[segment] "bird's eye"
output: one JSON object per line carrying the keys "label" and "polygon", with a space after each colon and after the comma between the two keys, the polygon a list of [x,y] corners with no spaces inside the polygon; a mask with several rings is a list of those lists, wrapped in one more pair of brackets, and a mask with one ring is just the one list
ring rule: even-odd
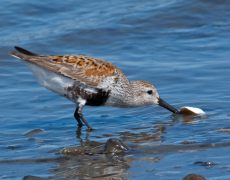
{"label": "bird's eye", "polygon": [[148,90],[147,92],[150,96],[153,92],[152,90]]}

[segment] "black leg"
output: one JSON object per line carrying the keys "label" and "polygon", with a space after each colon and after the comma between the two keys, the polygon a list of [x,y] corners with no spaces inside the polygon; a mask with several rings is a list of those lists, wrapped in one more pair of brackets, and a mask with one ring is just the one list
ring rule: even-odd
{"label": "black leg", "polygon": [[91,126],[90,126],[85,118],[84,117],[82,113],[81,115],[80,115],[83,122],[87,127],[88,129],[86,130],[91,131],[93,130]]}
{"label": "black leg", "polygon": [[82,131],[81,133],[82,128],[78,126],[76,130],[76,134],[77,140],[78,138],[81,142],[82,138],[81,140]]}
{"label": "black leg", "polygon": [[83,126],[83,122],[87,127],[90,132],[92,129],[92,128],[88,123],[86,119],[84,117],[82,113],[83,108],[85,104],[81,103],[83,104],[80,103],[80,105],[79,103],[74,113],[74,116],[78,123],[78,127],[80,128]]}
{"label": "black leg", "polygon": [[75,109],[74,116],[78,123],[78,127],[80,128],[84,125],[83,124],[81,120],[81,118],[78,113],[79,107],[78,107]]}
{"label": "black leg", "polygon": [[79,106],[78,111],[77,111],[79,116],[82,121],[87,127],[90,132],[92,129],[92,128],[88,123],[86,119],[84,117],[82,113],[82,110],[84,106],[84,104],[79,104]]}

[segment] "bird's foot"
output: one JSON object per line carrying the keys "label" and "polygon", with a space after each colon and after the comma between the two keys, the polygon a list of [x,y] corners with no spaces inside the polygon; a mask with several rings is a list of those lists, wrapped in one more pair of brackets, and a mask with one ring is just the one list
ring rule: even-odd
{"label": "bird's foot", "polygon": [[90,132],[94,130],[96,130],[91,127],[87,127],[87,131]]}

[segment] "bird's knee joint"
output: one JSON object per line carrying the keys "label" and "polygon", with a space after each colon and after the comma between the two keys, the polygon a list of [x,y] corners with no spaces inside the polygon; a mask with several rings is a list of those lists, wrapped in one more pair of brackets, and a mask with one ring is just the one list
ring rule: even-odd
{"label": "bird's knee joint", "polygon": [[80,111],[78,111],[78,115],[81,116],[82,116],[82,112]]}

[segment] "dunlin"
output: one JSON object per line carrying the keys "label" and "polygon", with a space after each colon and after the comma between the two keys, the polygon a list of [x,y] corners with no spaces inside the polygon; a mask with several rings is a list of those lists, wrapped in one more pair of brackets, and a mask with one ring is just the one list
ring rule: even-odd
{"label": "dunlin", "polygon": [[146,81],[140,80],[131,81],[123,74],[121,70],[111,63],[107,62],[103,60],[81,55],[76,56],[68,55],[39,55],[31,52],[19,47],[15,47],[16,50],[12,51],[10,55],[23,60],[28,64],[39,81],[43,86],[63,96],[76,103],[76,109],[74,115],[80,128],[84,123],[90,131],[92,129],[83,115],[82,110],[85,105],[96,106],[100,106],[104,105],[108,106],[125,107],[133,107],[157,104],[165,108],[174,113],[178,113],[177,109],[170,105],[160,98],[156,88],[154,85]]}

